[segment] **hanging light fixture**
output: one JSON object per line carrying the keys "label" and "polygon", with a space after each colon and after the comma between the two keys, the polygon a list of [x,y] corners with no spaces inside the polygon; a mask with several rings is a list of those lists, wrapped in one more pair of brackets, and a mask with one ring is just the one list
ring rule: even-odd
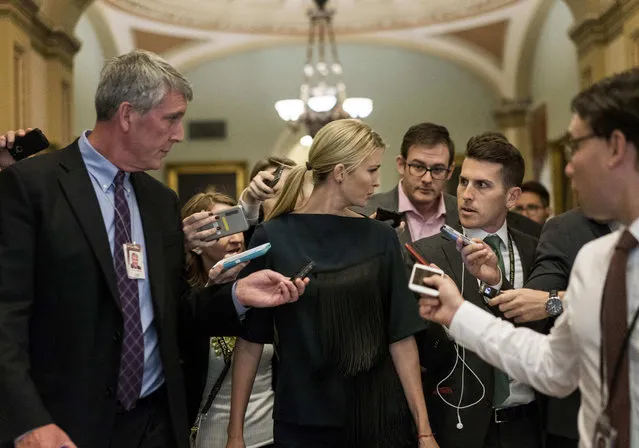
{"label": "hanging light fixture", "polygon": [[[314,0],[315,7],[309,10],[308,14],[310,21],[305,67],[303,67],[304,81],[301,86],[299,99],[289,99],[277,101],[274,106],[280,117],[296,128],[303,124],[311,138],[326,124],[332,121],[343,118],[365,118],[373,111],[373,101],[368,98],[346,98],[346,86],[342,80],[343,69],[338,56],[332,22],[334,10],[325,8],[328,0]],[[326,43],[327,39],[330,52],[330,63],[326,56]],[[317,46],[316,61],[314,51]]]}

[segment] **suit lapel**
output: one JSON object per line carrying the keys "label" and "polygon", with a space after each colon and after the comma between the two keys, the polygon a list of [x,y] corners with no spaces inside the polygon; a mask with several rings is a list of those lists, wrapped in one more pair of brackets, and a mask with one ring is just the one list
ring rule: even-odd
{"label": "suit lapel", "polygon": [[513,242],[519,252],[523,273],[523,283],[525,284],[533,266],[535,251],[536,248],[531,244],[531,240],[526,240],[526,235],[516,230],[508,228],[508,230],[513,239]]}
{"label": "suit lapel", "polygon": [[115,301],[119,304],[119,294],[117,288],[113,259],[105,226],[94,188],[81,156],[78,145],[76,140],[65,152],[61,164],[62,172],[57,179],[78,221],[84,232],[95,255],[99,265],[105,276],[110,291]]}
{"label": "suit lapel", "polygon": [[444,237],[439,237],[443,240],[441,247],[448,262],[449,266],[449,270],[452,274],[457,285],[461,285],[462,281],[462,260],[460,255],[456,248],[455,242],[446,240]]}
{"label": "suit lapel", "polygon": [[154,206],[155,202],[155,198],[151,186],[146,180],[143,173],[132,173],[131,178],[131,182],[135,192],[140,213],[145,241],[145,248],[147,265],[148,267],[151,295],[157,311],[159,311],[159,317],[163,319],[165,304],[165,291],[161,286],[164,256],[162,236],[156,224],[162,221],[156,215],[157,212]]}

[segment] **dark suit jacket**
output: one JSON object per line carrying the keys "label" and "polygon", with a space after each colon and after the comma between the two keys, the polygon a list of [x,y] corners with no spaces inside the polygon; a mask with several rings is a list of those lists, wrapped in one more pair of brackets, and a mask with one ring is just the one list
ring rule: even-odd
{"label": "dark suit jacket", "polygon": [[[373,195],[368,202],[366,206],[357,210],[359,212],[368,216],[375,212],[378,207],[397,212],[399,207],[399,195],[398,190],[399,186],[397,186],[390,191]],[[538,238],[541,232],[542,226],[522,215],[512,212],[508,212],[507,220],[509,228],[515,229]],[[444,192],[444,201],[446,213],[445,223],[453,227],[459,224],[459,217],[457,205],[457,198]],[[405,231],[399,234],[400,244],[403,248],[405,243],[414,241],[407,226]]]}
{"label": "dark suit jacket", "polygon": [[[95,192],[76,142],[63,150],[20,162],[0,173],[0,395],[0,441],[7,442],[34,428],[51,423],[58,424],[79,447],[108,448],[116,410],[116,392],[123,329],[114,268],[107,234]],[[135,173],[130,177],[139,206],[144,231],[150,284],[171,417],[178,448],[188,447],[188,429],[182,369],[180,364],[179,337],[189,330],[236,335],[241,329],[228,289],[208,289],[190,293],[183,277],[184,250],[178,199],[172,191],[145,173]]]}
{"label": "dark suit jacket", "polygon": [[[443,448],[482,448],[493,412],[494,368],[471,351],[465,350],[465,361],[481,380],[485,388],[485,395],[482,401],[471,407],[459,411],[464,426],[463,430],[456,429],[457,421],[456,410],[443,402],[437,394],[437,384],[449,375],[455,363],[456,357],[454,345],[440,325],[429,322],[428,329],[416,336],[420,355],[420,363],[425,370],[424,387],[430,421],[438,443]],[[462,258],[456,248],[456,244],[440,235],[437,235],[412,243],[418,253],[428,261],[436,264],[453,279],[461,291],[463,270],[464,298],[476,305],[494,314],[501,315],[496,308],[488,307],[478,291],[477,280],[466,269],[462,270]],[[514,229],[509,229],[520,255],[525,282],[532,267],[537,239]],[[440,391],[446,400],[452,403],[459,403],[461,391],[461,362],[458,363],[453,374],[440,385]],[[465,368],[463,398],[462,405],[467,405],[478,400],[482,392],[481,386],[469,371]],[[462,348],[458,352],[462,357]]]}
{"label": "dark suit jacket", "polygon": [[[534,266],[525,288],[546,291],[554,290],[563,291],[567,289],[569,277],[574,261],[578,252],[585,244],[610,232],[609,227],[586,218],[580,209],[573,209],[547,221],[542,231],[536,253]],[[580,395],[578,391],[563,399],[548,397],[545,412],[546,429],[549,433],[578,440],[577,415],[580,404]],[[555,323],[551,319],[549,324]]]}

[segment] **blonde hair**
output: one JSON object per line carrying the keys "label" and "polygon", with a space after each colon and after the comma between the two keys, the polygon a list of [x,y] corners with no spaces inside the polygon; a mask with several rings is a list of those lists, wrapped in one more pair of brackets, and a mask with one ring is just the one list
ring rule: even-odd
{"label": "blonde hair", "polygon": [[[212,207],[219,204],[234,206],[236,205],[236,201],[227,195],[210,190],[195,194],[183,207],[181,211],[182,219],[199,212],[207,211]],[[202,287],[208,282],[208,270],[203,261],[201,254],[197,254],[189,251],[186,256],[186,273],[189,284],[193,287]]]}
{"label": "blonde hair", "polygon": [[306,165],[293,168],[284,185],[275,206],[265,220],[270,220],[294,210],[298,199],[303,189],[305,175],[308,170],[312,171],[313,185],[319,185],[326,180],[338,164],[344,164],[347,173],[354,171],[375,151],[386,147],[381,137],[367,125],[358,120],[352,119],[344,119],[334,121],[322,127],[315,137],[309,151],[309,159]]}

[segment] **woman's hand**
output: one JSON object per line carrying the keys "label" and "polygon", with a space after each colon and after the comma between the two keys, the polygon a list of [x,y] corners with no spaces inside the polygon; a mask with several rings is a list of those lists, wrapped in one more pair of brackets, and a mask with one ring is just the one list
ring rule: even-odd
{"label": "woman's hand", "polygon": [[[209,278],[207,285],[227,283],[235,281],[238,275],[241,271],[249,262],[245,262],[237,265],[229,269],[224,271],[222,264],[219,265],[210,269],[208,274]],[[231,255],[227,255],[226,258]]]}

